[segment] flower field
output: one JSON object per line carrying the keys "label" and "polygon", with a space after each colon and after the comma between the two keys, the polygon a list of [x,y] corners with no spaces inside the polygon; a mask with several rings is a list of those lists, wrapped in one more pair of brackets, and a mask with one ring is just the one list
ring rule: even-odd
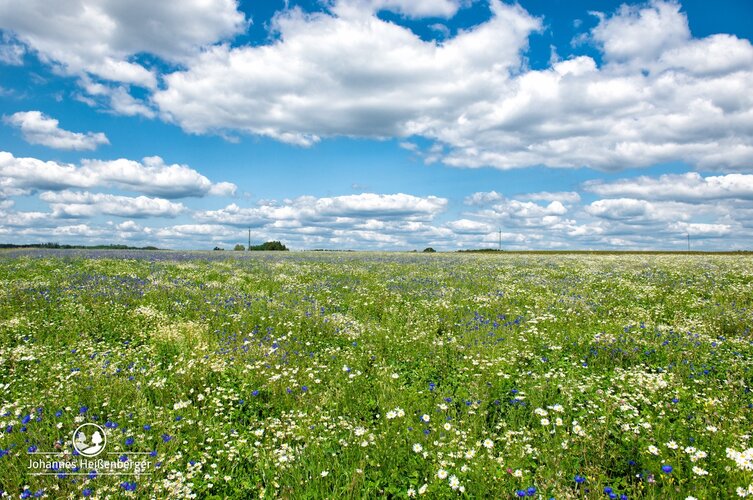
{"label": "flower field", "polygon": [[[753,261],[746,255],[505,255],[312,252],[308,253],[40,252],[0,253],[0,491],[10,498],[381,498],[688,498],[709,499],[753,496]],[[107,470],[77,466],[73,430],[86,423],[98,423],[106,436],[105,454],[123,468]],[[54,463],[40,469],[34,458]]]}

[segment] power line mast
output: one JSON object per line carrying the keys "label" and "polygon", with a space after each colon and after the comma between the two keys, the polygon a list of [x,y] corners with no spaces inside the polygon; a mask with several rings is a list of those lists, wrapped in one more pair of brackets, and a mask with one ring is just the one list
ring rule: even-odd
{"label": "power line mast", "polygon": [[249,226],[248,231],[248,244],[247,251],[250,251],[251,249],[251,229]]}
{"label": "power line mast", "polygon": [[499,237],[498,242],[499,251],[503,250],[502,249],[502,232],[501,228],[499,228],[498,233]]}
{"label": "power line mast", "polygon": [[688,231],[687,236],[687,249],[689,253],[690,251],[690,236]]}

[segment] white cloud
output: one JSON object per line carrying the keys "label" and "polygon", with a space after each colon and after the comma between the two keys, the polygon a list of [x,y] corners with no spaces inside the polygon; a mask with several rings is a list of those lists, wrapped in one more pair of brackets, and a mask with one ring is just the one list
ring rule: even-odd
{"label": "white cloud", "polygon": [[342,226],[349,227],[365,219],[398,220],[406,221],[423,220],[430,220],[445,210],[447,203],[446,199],[433,196],[419,197],[400,193],[396,194],[384,194],[364,193],[362,194],[319,198],[304,196],[281,203],[274,202],[264,203],[255,207],[242,208],[233,203],[222,209],[199,212],[194,216],[200,221],[239,226],[258,227],[273,223],[286,222],[289,227],[300,227],[306,225],[338,227]]}
{"label": "white cloud", "polygon": [[733,227],[728,224],[693,223],[689,223],[681,221],[670,225],[670,230],[681,233],[688,233],[691,237],[702,238],[718,238],[732,235]]}
{"label": "white cloud", "polygon": [[332,13],[305,13],[295,8],[279,13],[274,21],[274,29],[280,37],[269,45],[236,47],[216,46],[202,53],[187,69],[165,76],[166,88],[155,93],[154,100],[164,114],[190,132],[202,133],[233,129],[270,137],[295,144],[309,145],[325,137],[338,135],[380,137],[424,135],[442,123],[459,118],[458,112],[477,103],[480,96],[493,95],[521,65],[520,50],[527,45],[527,36],[541,25],[518,6],[508,6],[492,0],[492,19],[441,44],[423,41],[407,28],[378,19],[370,9],[358,9],[353,2],[337,3]]}
{"label": "white cloud", "polygon": [[165,228],[161,228],[156,231],[156,235],[162,238],[171,238],[178,239],[188,237],[211,237],[212,241],[232,237],[241,238],[245,235],[239,231],[230,229],[225,226],[214,224],[182,224]]}
{"label": "white cloud", "polygon": [[152,88],[156,85],[155,71],[128,59],[132,56],[143,53],[151,53],[171,62],[183,62],[202,47],[241,32],[245,26],[244,15],[238,11],[235,0],[187,0],[179,2],[156,2],[149,0],[74,0],[63,2],[52,0],[0,0],[0,28],[11,31],[21,41],[37,53],[41,60],[60,65],[67,73],[77,75],[90,74],[102,79]]}
{"label": "white cloud", "polygon": [[668,174],[657,177],[651,177],[643,176],[631,179],[622,179],[614,182],[592,181],[584,183],[584,188],[601,196],[614,197],[628,197],[652,200],[670,200],[691,202],[730,199],[753,200],[753,175],[745,174],[732,174],[703,177],[700,173],[691,172],[683,174]]}
{"label": "white cloud", "polygon": [[699,39],[691,38],[686,17],[677,3],[656,1],[642,7],[626,6],[610,17],[604,16],[590,36],[604,54],[605,63],[601,68],[587,55],[556,62],[544,70],[526,71],[522,55],[530,37],[542,24],[519,7],[491,1],[492,18],[441,43],[422,40],[407,28],[375,17],[373,2],[337,2],[330,12],[307,14],[295,8],[278,14],[273,24],[277,37],[265,46],[214,46],[190,62],[185,69],[165,76],[165,87],[156,91],[153,100],[164,116],[194,134],[242,131],[304,146],[332,136],[396,137],[404,139],[419,135],[436,143],[423,157],[427,163],[440,160],[451,166],[513,168],[541,165],[556,167],[591,167],[608,171],[679,160],[707,170],[746,170],[753,164],[753,67],[753,47],[749,41],[726,34]]}
{"label": "white cloud", "polygon": [[698,211],[698,207],[677,202],[652,202],[640,199],[624,198],[608,199],[598,200],[585,207],[585,211],[589,214],[603,219],[616,220],[631,224],[640,224],[655,221],[670,221],[687,220]]}
{"label": "white cloud", "polygon": [[581,197],[577,192],[539,192],[520,195],[516,197],[522,200],[545,201],[551,202],[556,201],[562,203],[576,203],[580,201]]}
{"label": "white cloud", "polygon": [[464,199],[464,203],[468,205],[485,205],[497,201],[503,200],[504,196],[494,191],[488,192],[476,192],[469,196]]}
{"label": "white cloud", "polygon": [[89,106],[100,106],[111,109],[115,113],[127,116],[142,116],[148,118],[153,118],[156,114],[149,104],[139,99],[133,97],[126,86],[120,85],[109,85],[94,81],[87,76],[82,76],[79,81],[79,85],[86,95],[80,94],[75,97]]}
{"label": "white cloud", "polygon": [[614,16],[607,18],[602,14],[598,14],[602,22],[592,31],[592,37],[602,48],[605,57],[608,61],[638,63],[650,62],[661,56],[666,51],[682,45],[690,39],[690,31],[686,17],[680,11],[680,4],[673,1],[666,2],[652,1],[649,6],[631,5],[623,4]]}
{"label": "white cloud", "polygon": [[382,10],[392,11],[406,16],[415,18],[438,17],[450,18],[456,13],[461,4],[461,0],[340,0],[336,2],[333,10],[341,16],[354,15],[361,15],[365,12],[372,13]]}
{"label": "white cloud", "polygon": [[59,121],[49,117],[38,111],[28,111],[26,112],[18,112],[3,118],[5,122],[20,129],[25,140],[30,143],[42,145],[57,149],[78,150],[94,150],[100,145],[109,144],[109,141],[104,133],[95,133],[91,132],[83,133],[72,132],[59,128]]}
{"label": "white cloud", "polygon": [[8,212],[4,210],[0,210],[0,226],[3,226],[15,228],[23,228],[31,226],[38,227],[52,227],[58,224],[51,216],[51,214],[37,211],[31,212]]}
{"label": "white cloud", "polygon": [[38,197],[43,201],[47,202],[50,206],[54,217],[61,218],[84,218],[99,215],[112,215],[122,217],[144,218],[149,217],[161,217],[174,218],[186,211],[186,207],[180,203],[176,203],[163,199],[143,196],[131,197],[100,193],[66,191],[57,192],[44,192]]}
{"label": "white cloud", "polygon": [[559,201],[553,201],[546,205],[541,205],[534,202],[505,199],[493,204],[488,208],[477,212],[476,215],[486,218],[508,221],[518,223],[532,224],[536,221],[545,222],[549,225],[563,215],[567,214],[567,208]]}
{"label": "white cloud", "polygon": [[67,188],[113,187],[121,189],[169,198],[194,197],[209,195],[233,196],[235,189],[235,185],[225,182],[214,184],[198,172],[185,165],[174,164],[168,165],[159,157],[147,157],[141,162],[123,159],[109,161],[93,160],[82,160],[80,167],[54,162],[47,162],[34,158],[16,158],[9,152],[0,152],[0,177],[8,188],[21,189],[40,189],[57,190]]}
{"label": "white cloud", "polygon": [[2,37],[0,39],[0,63],[13,66],[19,66],[23,64],[23,59],[26,51],[24,46],[16,41],[7,33],[2,33]]}
{"label": "white cloud", "polygon": [[487,234],[495,230],[493,227],[487,223],[475,221],[467,219],[460,219],[447,223],[447,227],[456,233],[463,234]]}

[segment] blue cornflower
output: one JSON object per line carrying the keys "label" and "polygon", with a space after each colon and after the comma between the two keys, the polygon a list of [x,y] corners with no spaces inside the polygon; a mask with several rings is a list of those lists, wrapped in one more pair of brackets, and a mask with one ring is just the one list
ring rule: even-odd
{"label": "blue cornflower", "polygon": [[125,454],[124,454],[120,456],[119,459],[120,462],[124,462],[128,461],[128,456]]}
{"label": "blue cornflower", "polygon": [[611,487],[607,486],[605,488],[604,486],[603,492],[608,495],[612,493],[613,491],[613,489]]}
{"label": "blue cornflower", "polygon": [[88,475],[88,477],[91,481],[92,480],[96,478],[98,474],[96,470],[91,470]]}
{"label": "blue cornflower", "polygon": [[171,436],[167,434],[163,434],[162,437],[163,442],[167,443],[168,442],[171,440],[172,440],[172,436]]}
{"label": "blue cornflower", "polygon": [[586,478],[584,476],[576,475],[574,479],[576,483],[580,484],[581,483],[585,482]]}
{"label": "blue cornflower", "polygon": [[21,422],[24,424],[24,425],[29,423],[31,419],[31,415],[27,415],[23,417]]}
{"label": "blue cornflower", "polygon": [[79,409],[79,413],[82,414],[84,414],[88,412],[88,407],[86,406],[81,406]]}
{"label": "blue cornflower", "polygon": [[525,497],[526,495],[526,491],[524,490],[516,490],[516,495],[519,497]]}
{"label": "blue cornflower", "polygon": [[143,427],[144,430],[147,431],[151,430],[151,425],[147,424],[146,423]]}
{"label": "blue cornflower", "polygon": [[662,465],[662,467],[661,468],[664,473],[668,474],[672,472],[673,468],[672,466],[668,465]]}
{"label": "blue cornflower", "polygon": [[126,437],[125,444],[127,446],[131,446],[134,444],[135,440],[133,437],[128,437],[127,439]]}
{"label": "blue cornflower", "polygon": [[304,386],[301,387],[301,390],[304,392],[308,391],[308,387],[304,385]]}
{"label": "blue cornflower", "polygon": [[253,396],[257,396],[259,395],[259,391],[258,390],[254,390],[253,392],[252,390],[252,394]]}
{"label": "blue cornflower", "polygon": [[126,481],[122,483],[121,484],[121,488],[122,488],[127,491],[135,491],[137,486],[137,482],[132,482]]}
{"label": "blue cornflower", "polygon": [[33,445],[31,446],[29,446],[27,450],[29,453],[33,453],[37,451],[37,446]]}
{"label": "blue cornflower", "polygon": [[535,487],[531,486],[526,491],[527,496],[534,496],[536,492],[537,491]]}
{"label": "blue cornflower", "polygon": [[84,497],[88,497],[91,496],[92,492],[92,489],[88,488],[86,488],[82,490],[82,494]]}

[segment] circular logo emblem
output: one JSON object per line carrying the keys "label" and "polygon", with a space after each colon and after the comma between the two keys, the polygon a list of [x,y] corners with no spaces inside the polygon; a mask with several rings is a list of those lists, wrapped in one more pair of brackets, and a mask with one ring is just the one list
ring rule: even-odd
{"label": "circular logo emblem", "polygon": [[106,435],[103,428],[96,424],[92,423],[85,423],[77,428],[73,434],[73,445],[75,450],[82,455],[86,457],[94,457],[100,454],[104,449],[106,445]]}

